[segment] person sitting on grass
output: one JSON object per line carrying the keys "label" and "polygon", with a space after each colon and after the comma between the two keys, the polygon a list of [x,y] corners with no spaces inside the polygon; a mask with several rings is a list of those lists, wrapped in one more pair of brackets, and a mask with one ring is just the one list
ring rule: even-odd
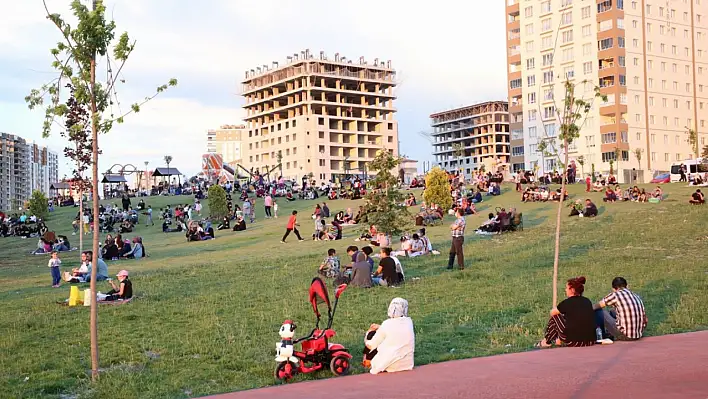
{"label": "person sitting on grass", "polygon": [[700,205],[705,203],[704,195],[699,188],[691,195],[691,199],[689,201],[690,204],[695,205]]}
{"label": "person sitting on grass", "polygon": [[393,287],[399,285],[401,281],[397,269],[395,260],[391,256],[391,249],[386,247],[382,248],[380,253],[381,259],[378,268],[373,274],[372,281],[374,285]]}
{"label": "person sitting on grass", "polygon": [[236,222],[234,225],[232,230],[235,231],[245,231],[246,229],[246,224],[244,219],[243,216],[239,215],[237,218]]}
{"label": "person sitting on grass", "polygon": [[[648,322],[643,302],[639,296],[631,291],[627,287],[627,281],[622,277],[615,277],[612,282],[612,291],[600,301],[594,305],[594,309],[602,316],[597,318],[598,326],[614,340],[627,341],[637,340],[641,338]],[[614,311],[606,311],[605,307],[614,307]]]}
{"label": "person sitting on grass", "polygon": [[499,220],[497,216],[493,213],[489,213],[488,218],[477,230],[477,232],[482,232],[489,233],[494,232],[499,230]]}
{"label": "person sitting on grass", "polygon": [[336,254],[336,249],[328,249],[328,255],[323,261],[320,265],[317,273],[327,278],[337,278],[340,274],[340,261]]}
{"label": "person sitting on grass", "polygon": [[351,268],[351,280],[349,284],[352,286],[362,288],[368,288],[372,287],[372,281],[370,265],[366,260],[366,255],[362,252],[356,250],[356,262],[354,262]]}
{"label": "person sitting on grass", "polygon": [[132,246],[128,252],[121,256],[121,258],[126,259],[141,259],[144,255],[144,251],[142,243],[142,237],[134,237],[132,240]]}
{"label": "person sitting on grass", "polygon": [[356,241],[372,240],[376,236],[378,232],[376,226],[372,224],[366,232],[362,233],[360,237],[355,240]]}
{"label": "person sitting on grass", "polygon": [[663,200],[663,191],[660,186],[657,186],[652,195],[654,199],[655,198],[661,200]]}
{"label": "person sitting on grass", "polygon": [[561,346],[581,347],[594,345],[596,338],[596,328],[595,313],[592,302],[587,298],[582,296],[586,280],[583,276],[569,279],[567,282],[565,290],[567,298],[551,310],[544,339],[539,342],[535,347],[548,348],[554,345]]}
{"label": "person sitting on grass", "polygon": [[121,248],[119,252],[119,256],[117,257],[121,258],[123,257],[132,250],[132,245],[130,240],[129,239],[125,239]]}
{"label": "person sitting on grass", "polygon": [[222,222],[218,225],[217,230],[227,230],[231,228],[230,225],[230,221],[228,216],[225,216],[222,220]]}
{"label": "person sitting on grass", "polygon": [[585,206],[584,210],[582,214],[585,217],[594,217],[598,215],[598,208],[589,198],[585,200]]}
{"label": "person sitting on grass", "polygon": [[112,287],[112,289],[106,293],[107,296],[101,301],[108,301],[127,300],[132,298],[133,294],[132,283],[128,277],[129,274],[127,270],[121,270],[116,276],[120,282],[118,288],[112,280],[109,281]]}
{"label": "person sitting on grass", "polygon": [[365,335],[365,343],[363,366],[370,369],[370,374],[377,374],[383,372],[387,373],[412,370],[414,366],[415,334],[412,321],[408,314],[408,302],[402,298],[394,298],[391,302],[388,309],[388,318],[380,325],[372,324]]}
{"label": "person sitting on grass", "polygon": [[603,199],[604,202],[616,202],[618,198],[617,197],[616,192],[609,186],[608,185],[605,191],[605,195]]}
{"label": "person sitting on grass", "polygon": [[366,246],[361,249],[361,250],[366,256],[366,260],[369,264],[370,266],[370,270],[371,274],[373,272],[374,264],[374,260],[372,257],[373,250],[371,246]]}

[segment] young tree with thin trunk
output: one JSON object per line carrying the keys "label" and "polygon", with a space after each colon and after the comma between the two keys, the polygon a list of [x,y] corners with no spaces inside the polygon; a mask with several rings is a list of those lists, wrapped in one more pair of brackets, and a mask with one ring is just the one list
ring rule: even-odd
{"label": "young tree with thin trunk", "polygon": [[[599,87],[594,87],[593,98],[587,100],[576,94],[577,85],[587,85],[587,80],[575,84],[566,79],[564,83],[564,96],[562,104],[555,106],[555,115],[560,126],[558,138],[561,142],[561,149],[563,153],[562,161],[556,148],[551,148],[552,152],[548,150],[548,145],[554,145],[555,140],[548,140],[539,142],[539,150],[546,154],[554,154],[562,165],[568,165],[569,161],[568,148],[580,136],[580,132],[586,121],[589,113],[592,109],[594,98],[601,98],[606,102],[606,96],[601,94]],[[558,302],[558,278],[560,243],[561,219],[563,208],[563,200],[558,203],[556,218],[555,240],[553,274],[553,284],[552,306],[555,307]],[[565,194],[567,179],[567,171],[564,170],[561,176],[561,196]]]}
{"label": "young tree with thin trunk", "polygon": [[[93,0],[90,9],[79,0],[71,1],[70,6],[76,22],[70,24],[60,14],[50,12],[45,1],[44,6],[47,18],[58,30],[61,37],[59,43],[51,49],[52,67],[57,71],[58,76],[40,88],[32,90],[25,99],[30,109],[44,106],[45,118],[43,125],[43,136],[48,137],[57,118],[66,118],[70,111],[69,107],[61,102],[62,95],[61,90],[67,82],[71,83],[75,100],[90,110],[92,184],[91,188],[93,205],[93,243],[92,272],[90,278],[90,289],[94,296],[90,309],[91,373],[93,382],[97,380],[99,365],[98,340],[98,308],[95,300],[97,263],[99,250],[99,217],[98,163],[99,149],[98,136],[109,132],[115,123],[123,123],[125,115],[140,112],[142,106],[170,87],[177,85],[177,79],[170,79],[168,83],[158,86],[155,93],[139,102],[132,104],[124,113],[120,108],[116,84],[125,82],[121,73],[136,44],[125,32],[116,39],[116,22],[106,20],[106,8],[101,0]],[[97,68],[105,68],[105,80],[97,81]],[[45,107],[45,97],[48,101]]]}

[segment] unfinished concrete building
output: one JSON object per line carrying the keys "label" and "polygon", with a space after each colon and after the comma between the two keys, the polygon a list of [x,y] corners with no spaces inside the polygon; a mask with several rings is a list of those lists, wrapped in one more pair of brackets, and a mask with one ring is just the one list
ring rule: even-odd
{"label": "unfinished concrete building", "polygon": [[491,164],[500,166],[509,162],[510,158],[510,144],[508,102],[504,101],[492,101],[436,113],[431,115],[432,134],[435,160],[443,169],[450,171],[460,171],[468,178],[483,164],[489,172]]}
{"label": "unfinished concrete building", "polygon": [[283,177],[298,180],[310,174],[316,182],[335,181],[349,175],[367,175],[367,165],[382,148],[398,156],[398,128],[394,109],[396,74],[389,61],[381,62],[377,59],[369,63],[362,57],[355,61],[337,54],[330,60],[322,51],[316,58],[306,50],[288,57],[284,66],[276,62],[247,71],[242,84],[242,94],[245,99],[246,125],[243,135],[243,160],[246,167],[261,171],[269,170],[281,163]]}

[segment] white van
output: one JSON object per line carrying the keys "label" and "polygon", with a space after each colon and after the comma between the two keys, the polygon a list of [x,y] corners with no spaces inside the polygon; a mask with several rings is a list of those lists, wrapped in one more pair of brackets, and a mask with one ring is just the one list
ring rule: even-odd
{"label": "white van", "polygon": [[679,182],[681,176],[680,171],[681,165],[685,165],[687,170],[687,176],[688,181],[692,181],[696,174],[703,174],[708,172],[708,163],[704,163],[702,158],[696,158],[698,159],[687,160],[680,162],[673,163],[671,166],[670,175],[670,182]]}

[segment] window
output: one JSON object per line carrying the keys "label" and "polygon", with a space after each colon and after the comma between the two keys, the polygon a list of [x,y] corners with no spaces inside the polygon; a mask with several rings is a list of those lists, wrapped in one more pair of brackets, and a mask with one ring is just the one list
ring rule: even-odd
{"label": "window", "polygon": [[598,22],[598,30],[601,32],[612,29],[613,27],[613,20],[606,20],[604,21]]}
{"label": "window", "polygon": [[617,20],[617,28],[622,29],[624,29],[624,19],[620,18],[618,19]]}
{"label": "window", "polygon": [[567,48],[562,50],[562,61],[564,62],[568,61],[572,61],[574,58],[573,48]]}
{"label": "window", "polygon": [[586,146],[589,148],[594,148],[595,146],[594,137],[593,135],[589,135],[585,137],[586,139]]}
{"label": "window", "polygon": [[573,41],[573,30],[567,30],[562,32],[562,43],[568,43]]}
{"label": "window", "polygon": [[591,8],[590,6],[586,6],[581,9],[582,18],[585,19],[590,18],[591,16]]}
{"label": "window", "polygon": [[534,31],[534,25],[532,24],[529,24],[525,25],[525,34],[528,35],[533,35]]}
{"label": "window", "polygon": [[586,62],[584,63],[583,64],[583,70],[584,74],[591,74],[592,72],[592,62]]}
{"label": "window", "polygon": [[524,155],[524,147],[522,146],[514,146],[516,147],[512,147],[512,156],[520,156]]}
{"label": "window", "polygon": [[510,82],[510,88],[512,89],[516,89],[521,88],[522,85],[520,77],[519,79],[515,79],[511,81]]}
{"label": "window", "polygon": [[584,25],[582,28],[582,35],[583,37],[587,37],[591,35],[591,26],[589,25]]}
{"label": "window", "polygon": [[544,0],[541,4],[541,13],[546,13],[551,12],[551,1],[549,0],[545,1]]}
{"label": "window", "polygon": [[530,42],[526,42],[526,51],[528,52],[532,52],[534,47],[534,45],[533,41],[528,41]]}
{"label": "window", "polygon": [[541,31],[544,32],[552,29],[551,20],[550,18],[546,18],[541,21],[542,29]]}
{"label": "window", "polygon": [[548,71],[543,73],[543,83],[545,84],[552,83],[553,81],[553,71]]}
{"label": "window", "polygon": [[606,0],[597,4],[597,12],[600,13],[606,12],[612,10],[612,0]]}
{"label": "window", "polygon": [[618,45],[620,48],[624,48],[625,46],[625,38],[620,36],[620,37],[616,38],[618,39]]}
{"label": "window", "polygon": [[530,138],[536,138],[537,134],[537,129],[534,125],[534,127],[529,127],[528,130],[528,134]]}
{"label": "window", "polygon": [[527,101],[529,104],[533,104],[536,103],[536,93],[534,92],[527,94]]}
{"label": "window", "polygon": [[612,133],[606,133],[601,135],[602,144],[607,144],[616,143],[616,133],[614,132],[610,132]]}
{"label": "window", "polygon": [[542,42],[541,49],[545,49],[552,48],[553,46],[553,37],[551,36],[545,36],[547,37],[542,37]]}
{"label": "window", "polygon": [[612,152],[603,152],[602,155],[602,162],[616,161],[616,155],[614,151]]}
{"label": "window", "polygon": [[554,117],[555,115],[555,108],[552,106],[548,106],[550,107],[544,107],[544,119],[549,119]]}
{"label": "window", "polygon": [[547,53],[549,54],[544,54],[542,57],[542,65],[544,66],[548,66],[552,65],[553,61],[553,54],[551,53]]}
{"label": "window", "polygon": [[649,97],[648,102],[649,105],[652,106],[654,105],[654,97]]}
{"label": "window", "polygon": [[621,132],[621,142],[624,143],[628,143],[628,133],[626,132]]}
{"label": "window", "polygon": [[533,7],[531,6],[524,8],[524,16],[527,18],[529,18],[533,16]]}
{"label": "window", "polygon": [[572,12],[566,12],[561,15],[561,24],[564,25],[572,24]]}
{"label": "window", "polygon": [[591,43],[585,43],[587,44],[583,44],[582,49],[584,57],[585,56],[589,55],[593,52],[592,51]]}
{"label": "window", "polygon": [[528,121],[536,121],[537,117],[537,111],[535,110],[530,110],[528,116]]}
{"label": "window", "polygon": [[641,140],[641,134],[642,133],[638,132],[636,134],[636,140],[639,141]]}
{"label": "window", "polygon": [[535,60],[534,58],[530,58],[526,60],[527,68],[527,70],[533,69],[535,66]]}
{"label": "window", "polygon": [[650,136],[650,140],[652,144],[656,144],[655,143],[656,134],[651,134]]}
{"label": "window", "polygon": [[564,68],[564,76],[568,79],[570,79],[574,78],[574,68],[573,66],[569,66]]}
{"label": "window", "polygon": [[547,137],[555,137],[556,135],[556,126],[554,123],[550,123],[548,124],[544,124],[544,130],[546,133]]}
{"label": "window", "polygon": [[679,119],[680,118],[676,117],[674,119],[674,126],[678,126],[679,124]]}
{"label": "window", "polygon": [[544,101],[553,100],[553,90],[551,89],[544,89]]}
{"label": "window", "polygon": [[529,75],[531,76],[527,76],[527,86],[530,87],[535,86],[535,75]]}
{"label": "window", "polygon": [[598,50],[605,50],[613,47],[613,38],[607,38],[599,41]]}

